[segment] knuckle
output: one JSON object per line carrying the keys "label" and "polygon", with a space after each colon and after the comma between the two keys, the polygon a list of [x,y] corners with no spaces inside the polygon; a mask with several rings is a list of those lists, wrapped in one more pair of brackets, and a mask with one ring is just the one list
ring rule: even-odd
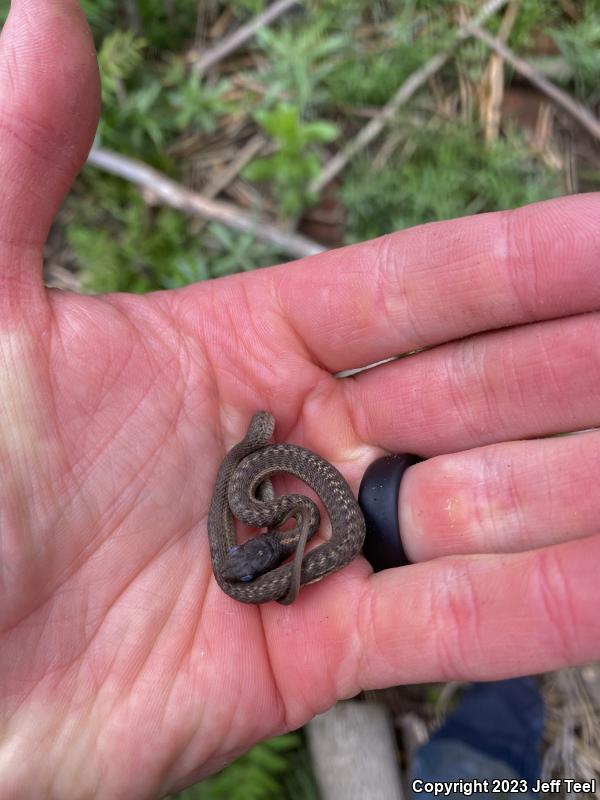
{"label": "knuckle", "polygon": [[551,649],[564,663],[572,663],[578,654],[579,628],[578,619],[574,609],[574,593],[567,573],[555,548],[550,548],[539,552],[539,558],[535,560],[534,586],[542,618],[540,622]]}

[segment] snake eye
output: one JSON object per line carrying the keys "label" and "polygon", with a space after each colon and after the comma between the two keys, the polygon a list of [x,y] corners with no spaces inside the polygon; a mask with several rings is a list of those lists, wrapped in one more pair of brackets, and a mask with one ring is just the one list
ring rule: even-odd
{"label": "snake eye", "polygon": [[253,580],[253,576],[251,575],[247,575],[240,578],[241,582],[245,582],[245,583],[249,582]]}

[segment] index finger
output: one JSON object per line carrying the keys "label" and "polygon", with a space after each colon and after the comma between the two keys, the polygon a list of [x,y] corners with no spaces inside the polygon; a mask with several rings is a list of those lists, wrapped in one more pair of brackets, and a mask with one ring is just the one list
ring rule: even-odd
{"label": "index finger", "polygon": [[332,372],[364,366],[409,351],[489,330],[600,309],[600,193],[567,197],[534,204],[516,210],[491,213],[419,226],[263,272],[259,279],[269,280],[288,322],[317,362]]}

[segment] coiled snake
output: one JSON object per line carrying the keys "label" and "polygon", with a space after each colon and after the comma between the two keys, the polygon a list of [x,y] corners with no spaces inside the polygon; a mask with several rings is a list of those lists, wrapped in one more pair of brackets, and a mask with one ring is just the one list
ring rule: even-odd
{"label": "coiled snake", "polygon": [[[262,603],[273,600],[286,604],[293,602],[301,585],[312,583],[347,565],[361,549],[365,535],[365,521],[359,506],[344,478],[332,465],[311,451],[297,445],[268,443],[274,431],[275,421],[271,413],[260,411],[254,414],[244,438],[228,452],[218,472],[208,518],[208,531],[213,569],[218,584],[228,595],[243,603]],[[276,497],[270,480],[272,475],[283,472],[294,475],[313,489],[322,502],[331,520],[332,532],[330,539],[304,554],[306,543],[319,529],[320,513],[314,502],[304,495],[292,494]],[[234,515],[242,522],[255,527],[267,527],[267,531],[239,546],[236,539]],[[276,529],[292,517],[296,522],[292,529],[283,531]],[[293,552],[295,557],[290,563],[281,563]]]}

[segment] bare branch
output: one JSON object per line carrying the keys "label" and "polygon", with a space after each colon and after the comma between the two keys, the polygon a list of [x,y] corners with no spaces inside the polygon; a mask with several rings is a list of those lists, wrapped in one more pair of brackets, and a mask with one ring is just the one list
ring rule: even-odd
{"label": "bare branch", "polygon": [[202,55],[192,66],[192,71],[199,76],[205,74],[208,70],[240,47],[253,37],[260,28],[269,24],[297,4],[299,0],[276,0],[262,13],[258,15],[245,25],[238,29]]}
{"label": "bare branch", "polygon": [[219,222],[235,230],[252,233],[257,239],[270,244],[295,257],[303,257],[322,252],[325,248],[308,238],[296,233],[284,231],[274,225],[258,220],[256,215],[247,212],[231,204],[207,198],[190,190],[151,167],[137,160],[100,148],[94,148],[89,155],[88,164],[125,179],[149,191],[164,204],[206,219]]}
{"label": "bare branch", "polygon": [[380,114],[366,125],[346,147],[329,161],[320,174],[312,183],[310,187],[311,192],[317,194],[341,172],[353,157],[379,135],[385,125],[396,113],[448,60],[458,45],[471,35],[471,26],[485,21],[506,4],[507,0],[488,0],[474,18],[459,28],[452,43],[448,49],[434,56],[406,79],[389,102],[382,109]]}
{"label": "bare branch", "polygon": [[520,74],[580,123],[593,137],[600,140],[600,121],[584,106],[576,101],[569,95],[543,76],[530,64],[513,53],[505,44],[475,23],[471,22],[467,26],[471,34],[482,41],[497,53]]}
{"label": "bare branch", "polygon": [[215,178],[204,187],[203,196],[207,198],[213,198],[217,196],[233,182],[248,163],[265,147],[266,139],[261,132],[253,136],[239,151],[237,155],[229,165],[219,171]]}

